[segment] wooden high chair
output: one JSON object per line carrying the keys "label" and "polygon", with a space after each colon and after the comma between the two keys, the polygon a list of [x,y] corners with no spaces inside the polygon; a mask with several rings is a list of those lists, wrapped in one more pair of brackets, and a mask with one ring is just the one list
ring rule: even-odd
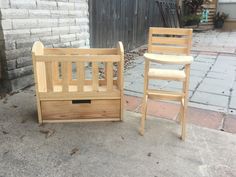
{"label": "wooden high chair", "polygon": [[[181,126],[181,137],[184,141],[186,134],[186,118],[188,98],[188,94],[190,71],[190,65],[193,61],[193,57],[190,54],[192,39],[192,29],[168,28],[151,27],[149,31],[148,52],[144,54],[145,60],[144,86],[143,108],[142,113],[140,133],[142,135],[144,134],[145,120],[146,119],[147,105],[148,98],[153,99],[165,100],[180,101],[180,110],[179,114]],[[183,83],[182,91],[178,92],[158,90],[159,89],[149,89],[149,80],[166,80],[179,81]],[[150,62],[154,62],[162,64],[168,64],[184,65],[184,70],[160,69],[150,68]]]}

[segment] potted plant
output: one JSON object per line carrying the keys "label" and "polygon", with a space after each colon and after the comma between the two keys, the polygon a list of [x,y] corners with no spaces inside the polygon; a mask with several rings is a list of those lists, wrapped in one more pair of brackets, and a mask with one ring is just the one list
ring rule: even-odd
{"label": "potted plant", "polygon": [[201,19],[201,15],[198,14],[197,11],[202,8],[202,3],[203,5],[204,0],[184,0],[183,3],[184,15],[182,19],[183,19],[183,22],[184,26],[189,26],[198,25],[200,23]]}
{"label": "potted plant", "polygon": [[214,18],[214,27],[218,29],[223,27],[225,21],[228,17],[228,14],[225,14],[223,11],[222,13],[218,12]]}

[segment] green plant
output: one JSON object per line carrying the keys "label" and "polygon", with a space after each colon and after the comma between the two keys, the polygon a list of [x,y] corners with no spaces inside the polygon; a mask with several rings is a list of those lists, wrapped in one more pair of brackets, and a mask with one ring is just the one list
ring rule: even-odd
{"label": "green plant", "polygon": [[204,1],[205,0],[184,0],[183,3],[184,7],[185,15],[196,14],[197,14],[197,10],[200,9]]}
{"label": "green plant", "polygon": [[228,14],[226,14],[223,12],[221,13],[219,12],[215,15],[214,20],[214,27],[217,28],[222,28],[226,19],[228,18]]}
{"label": "green plant", "polygon": [[201,19],[201,15],[197,15],[193,14],[192,15],[188,15],[183,17],[182,19],[183,21],[183,25],[185,26],[198,25],[199,24]]}
{"label": "green plant", "polygon": [[219,21],[225,21],[228,17],[229,15],[224,13],[223,11],[222,13],[218,12],[214,18],[214,22]]}

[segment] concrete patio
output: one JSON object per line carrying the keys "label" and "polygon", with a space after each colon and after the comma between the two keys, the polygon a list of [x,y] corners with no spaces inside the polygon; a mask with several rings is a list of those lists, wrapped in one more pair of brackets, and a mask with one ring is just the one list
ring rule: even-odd
{"label": "concrete patio", "polygon": [[[125,73],[125,115],[124,122],[50,124],[45,124],[41,127],[37,122],[34,87],[30,87],[15,94],[7,96],[0,100],[0,177],[32,177],[36,176],[65,177],[101,177],[139,177],[236,177],[236,135],[236,118],[234,114],[236,110],[236,89],[235,80],[236,58],[235,51],[236,33],[228,32],[222,33],[213,31],[211,32],[195,34],[193,52],[195,58],[191,71],[189,119],[186,142],[179,140],[180,128],[175,121],[179,106],[171,102],[166,103],[154,101],[149,101],[148,116],[145,135],[141,137],[138,133],[140,116],[141,100],[143,89],[143,58],[139,56]],[[175,90],[181,87],[176,82],[159,82],[151,83],[153,87],[166,88]],[[154,67],[163,67],[158,64]]]}
{"label": "concrete patio", "polygon": [[124,122],[90,123],[46,124],[40,127],[35,120],[37,119],[34,93],[32,89],[29,89],[4,99],[0,101],[0,125],[1,129],[0,136],[0,176],[5,177],[28,177],[32,176],[69,177],[126,177],[130,176],[141,177],[203,177],[232,177],[236,176],[236,136],[232,134],[199,127],[190,124],[188,127],[188,139],[184,142],[179,139],[179,125],[173,121],[169,121],[152,117],[148,117],[145,136],[140,136],[138,133],[140,114],[130,112],[126,112]]}

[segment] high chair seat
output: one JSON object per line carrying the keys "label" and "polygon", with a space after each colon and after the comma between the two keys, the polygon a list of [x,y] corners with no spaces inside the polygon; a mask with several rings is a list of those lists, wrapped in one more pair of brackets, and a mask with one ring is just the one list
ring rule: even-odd
{"label": "high chair seat", "polygon": [[192,56],[178,55],[167,55],[151,53],[146,53],[145,52],[144,57],[147,59],[151,61],[160,63],[161,64],[190,64],[193,62],[193,58]]}
{"label": "high chair seat", "polygon": [[185,72],[181,70],[174,70],[162,69],[158,69],[150,68],[148,74],[149,79],[153,79],[168,80],[182,81],[185,80],[186,76]]}

